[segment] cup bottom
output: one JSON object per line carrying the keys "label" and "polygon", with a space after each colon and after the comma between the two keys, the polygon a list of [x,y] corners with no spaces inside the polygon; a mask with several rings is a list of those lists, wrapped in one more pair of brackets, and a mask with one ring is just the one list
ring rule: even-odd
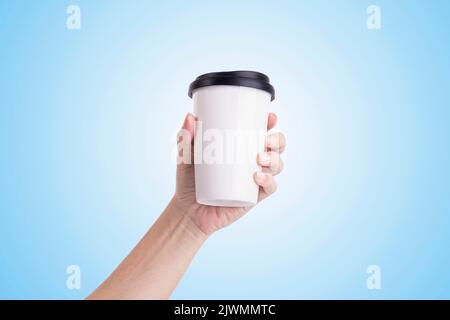
{"label": "cup bottom", "polygon": [[253,202],[236,200],[216,199],[201,199],[197,198],[197,202],[200,204],[211,206],[228,207],[251,207],[255,205],[255,203]]}

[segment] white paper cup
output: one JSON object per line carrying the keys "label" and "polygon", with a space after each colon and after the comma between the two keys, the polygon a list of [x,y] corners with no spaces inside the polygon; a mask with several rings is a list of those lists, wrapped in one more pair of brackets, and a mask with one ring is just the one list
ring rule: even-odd
{"label": "white paper cup", "polygon": [[248,207],[257,204],[259,188],[254,181],[254,172],[262,170],[257,164],[257,154],[264,151],[264,142],[266,134],[270,102],[274,99],[274,90],[267,76],[261,73],[249,71],[235,71],[210,73],[198,77],[191,85],[189,89],[189,96],[193,98],[194,106],[194,113],[197,118],[194,146],[195,178],[196,198],[198,203],[213,206],[238,207]]}

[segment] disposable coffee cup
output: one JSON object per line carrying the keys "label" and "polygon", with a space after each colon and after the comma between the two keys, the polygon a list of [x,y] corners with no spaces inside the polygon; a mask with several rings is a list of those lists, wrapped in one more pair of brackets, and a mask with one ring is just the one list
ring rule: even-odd
{"label": "disposable coffee cup", "polygon": [[193,98],[194,114],[197,118],[195,130],[194,151],[196,200],[199,204],[228,207],[249,207],[257,204],[259,188],[254,179],[254,174],[262,169],[257,165],[257,154],[264,151],[264,143],[267,132],[267,126],[270,102],[274,100],[275,92],[268,77],[262,73],[251,71],[233,71],[229,72],[217,72],[205,74],[198,77],[190,85],[188,95]]}

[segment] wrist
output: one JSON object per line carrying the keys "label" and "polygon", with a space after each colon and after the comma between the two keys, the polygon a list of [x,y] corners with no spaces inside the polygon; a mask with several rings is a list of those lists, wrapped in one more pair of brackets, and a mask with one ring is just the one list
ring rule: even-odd
{"label": "wrist", "polygon": [[169,215],[173,217],[185,232],[198,241],[204,241],[208,238],[210,234],[203,231],[198,225],[193,218],[194,213],[195,209],[194,206],[190,206],[186,205],[180,201],[174,196],[169,203],[166,210]]}

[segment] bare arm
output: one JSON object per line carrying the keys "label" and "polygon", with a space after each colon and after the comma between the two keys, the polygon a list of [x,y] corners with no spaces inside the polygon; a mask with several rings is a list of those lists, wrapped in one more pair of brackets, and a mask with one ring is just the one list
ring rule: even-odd
{"label": "bare arm", "polygon": [[168,299],[172,292],[187,269],[197,251],[207,238],[206,234],[201,231],[188,216],[181,211],[173,199],[156,222],[126,258],[104,283],[87,298],[90,299]]}
{"label": "bare arm", "polygon": [[[160,217],[143,238],[119,266],[87,299],[168,299],[188,267],[197,251],[210,235],[238,219],[252,208],[246,207],[237,208],[208,206],[197,204],[195,196],[195,188],[194,165],[190,163],[180,163],[177,167],[177,174],[176,193]],[[263,172],[255,173],[254,179],[259,188],[259,202],[277,190],[274,178],[283,168],[283,163],[279,157],[285,146],[285,139],[283,135],[278,133],[268,135],[266,142],[266,151],[258,155],[257,162],[263,168]],[[187,134],[189,147],[191,145],[195,126],[195,116],[188,114],[184,122],[182,130]],[[275,126],[276,118],[275,114],[270,114],[268,120],[268,130]]]}

